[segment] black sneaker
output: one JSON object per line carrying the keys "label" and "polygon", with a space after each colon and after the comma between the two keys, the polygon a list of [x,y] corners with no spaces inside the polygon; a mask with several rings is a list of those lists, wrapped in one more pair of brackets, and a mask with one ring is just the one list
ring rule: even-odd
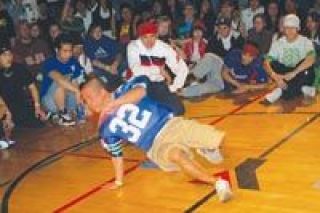
{"label": "black sneaker", "polygon": [[58,120],[57,124],[58,122],[58,125],[63,126],[74,126],[76,124],[75,119],[74,121],[68,113],[64,113],[62,114],[57,115],[59,116]]}

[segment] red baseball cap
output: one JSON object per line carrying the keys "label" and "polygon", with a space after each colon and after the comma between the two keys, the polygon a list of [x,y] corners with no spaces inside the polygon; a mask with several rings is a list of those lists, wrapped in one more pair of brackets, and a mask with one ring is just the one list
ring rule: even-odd
{"label": "red baseball cap", "polygon": [[255,45],[248,43],[244,45],[243,48],[243,54],[248,54],[253,57],[257,57],[259,54],[259,50]]}
{"label": "red baseball cap", "polygon": [[154,22],[148,21],[150,22],[145,22],[139,25],[138,28],[138,35],[139,37],[149,34],[157,34],[157,24]]}

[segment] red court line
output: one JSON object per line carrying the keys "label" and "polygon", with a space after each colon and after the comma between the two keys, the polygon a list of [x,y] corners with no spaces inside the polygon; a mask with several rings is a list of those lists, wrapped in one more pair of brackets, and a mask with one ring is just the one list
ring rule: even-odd
{"label": "red court line", "polygon": [[[53,211],[55,212],[53,213],[58,213],[63,212],[68,209],[77,204],[85,199],[86,199],[95,193],[102,189],[102,188],[105,184],[115,180],[115,178],[113,178],[95,187],[87,192],[84,193],[78,196],[62,206]],[[222,121],[232,114],[234,114],[242,109],[247,106],[253,103],[265,95],[267,93],[262,93],[264,94],[259,95],[253,99],[249,101],[249,102],[239,106],[234,109],[229,113],[217,119],[210,123],[212,125],[216,124]],[[143,161],[141,161],[134,166],[130,168],[126,171],[125,172],[124,176],[131,172],[132,172],[138,168]]]}
{"label": "red court line", "polygon": [[[111,157],[107,156],[94,155],[90,154],[72,153],[67,153],[63,155],[66,156],[70,156],[75,157],[95,159],[104,159],[111,160]],[[124,158],[123,157],[124,161],[129,162],[138,162],[142,160],[140,159]],[[37,149],[39,150],[30,150],[33,152],[39,152],[50,153],[54,153],[54,151],[50,150],[41,150]],[[29,149],[28,151],[30,151]]]}
{"label": "red court line", "polygon": [[227,114],[224,115],[209,123],[212,125],[214,125],[222,121],[229,116],[234,114],[238,112],[247,106],[253,103],[266,95],[269,91],[266,92],[261,94],[257,96],[253,99],[246,103],[237,107]]}
{"label": "red court line", "polygon": [[[73,199],[66,204],[58,208],[53,211],[54,213],[58,213],[63,212],[69,208],[70,208],[83,200],[94,194],[102,189],[106,184],[111,182],[115,180],[115,177],[112,178],[93,188],[87,192],[82,194],[79,196]],[[124,171],[124,175],[127,175],[132,172],[140,166],[140,163],[143,161],[140,161],[140,162]]]}

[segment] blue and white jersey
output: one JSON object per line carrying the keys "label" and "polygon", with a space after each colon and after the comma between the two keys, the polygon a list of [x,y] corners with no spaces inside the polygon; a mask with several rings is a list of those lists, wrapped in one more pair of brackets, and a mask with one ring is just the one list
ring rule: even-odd
{"label": "blue and white jersey", "polygon": [[[165,106],[153,100],[147,96],[146,96],[136,104],[125,104],[121,106],[113,113],[105,118],[101,123],[99,130],[100,136],[103,141],[103,146],[115,157],[123,156],[122,155],[121,141],[124,140],[129,142],[141,149],[147,152],[151,147],[156,136],[162,128],[173,115],[172,111]],[[145,76],[138,76],[140,77],[133,78],[118,88],[113,94],[115,99],[119,98],[134,88],[139,87],[147,87],[149,79]]]}

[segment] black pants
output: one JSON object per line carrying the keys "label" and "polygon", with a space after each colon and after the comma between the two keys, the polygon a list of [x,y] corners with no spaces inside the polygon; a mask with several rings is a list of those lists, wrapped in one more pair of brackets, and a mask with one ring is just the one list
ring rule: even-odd
{"label": "black pants", "polygon": [[[314,82],[315,78],[315,74],[312,66],[310,68],[302,72],[301,72],[292,79],[291,80],[286,82],[287,84],[287,88],[283,90],[282,98],[286,100],[289,100],[301,95],[302,91],[301,90],[302,86],[312,86]],[[271,63],[271,66],[274,71],[278,74],[283,75],[291,72],[298,66],[303,62],[301,62],[295,67],[291,68],[284,65],[276,61]]]}
{"label": "black pants", "polygon": [[1,118],[0,123],[0,139],[3,139],[5,135],[4,132],[3,124],[3,120]]}
{"label": "black pants", "polygon": [[157,101],[171,109],[175,115],[183,115],[185,111],[184,105],[177,95],[171,92],[165,82],[151,82],[149,86],[148,87],[147,92],[149,97]]}
{"label": "black pants", "polygon": [[44,126],[44,123],[37,118],[36,118],[35,114],[35,110],[31,99],[28,100],[26,99],[22,100],[19,100],[6,103],[8,107],[8,108],[12,115],[12,119],[15,125],[15,127],[22,128],[39,128]]}

